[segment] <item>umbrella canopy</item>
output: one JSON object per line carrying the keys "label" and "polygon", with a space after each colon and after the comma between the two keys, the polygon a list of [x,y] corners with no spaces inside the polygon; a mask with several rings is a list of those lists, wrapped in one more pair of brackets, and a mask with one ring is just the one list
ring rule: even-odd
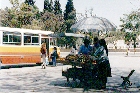
{"label": "umbrella canopy", "polygon": [[105,18],[93,16],[89,17],[84,18],[76,23],[77,24],[72,25],[71,28],[74,32],[80,32],[78,31],[83,32],[93,32],[104,31],[102,32],[115,31],[116,30],[116,26],[108,20]]}
{"label": "umbrella canopy", "polygon": [[80,34],[79,32],[79,34],[73,33],[52,33],[54,34],[49,34],[48,36],[61,38],[62,37],[77,37],[82,38],[86,36],[84,34]]}

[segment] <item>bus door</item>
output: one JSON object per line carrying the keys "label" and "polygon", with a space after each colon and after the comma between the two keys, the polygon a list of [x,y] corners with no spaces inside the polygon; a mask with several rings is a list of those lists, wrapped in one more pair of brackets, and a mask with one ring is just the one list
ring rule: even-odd
{"label": "bus door", "polygon": [[49,52],[50,48],[50,43],[49,38],[41,38],[41,43],[46,43],[47,53],[49,57],[49,53],[50,51]]}

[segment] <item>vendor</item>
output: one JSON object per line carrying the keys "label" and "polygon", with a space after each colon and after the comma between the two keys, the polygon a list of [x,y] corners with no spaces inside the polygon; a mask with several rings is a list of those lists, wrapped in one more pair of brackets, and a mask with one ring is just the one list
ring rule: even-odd
{"label": "vendor", "polygon": [[81,45],[79,50],[78,54],[82,54],[89,55],[91,54],[92,48],[90,45],[90,41],[87,39],[84,40],[84,45]]}

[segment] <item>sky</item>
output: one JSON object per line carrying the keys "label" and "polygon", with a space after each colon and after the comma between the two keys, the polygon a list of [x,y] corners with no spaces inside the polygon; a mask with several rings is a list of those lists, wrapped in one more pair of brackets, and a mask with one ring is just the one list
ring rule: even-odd
{"label": "sky", "polygon": [[[124,17],[123,14],[128,14],[132,11],[138,10],[140,7],[140,0],[73,0],[73,3],[77,13],[82,13],[85,17],[85,12],[86,10],[88,15],[90,18],[90,10],[93,9],[93,10],[92,14],[97,16],[98,17],[102,17],[107,19],[112,22],[119,28],[119,25],[123,24],[120,22],[120,18],[123,18]],[[10,0],[0,0],[0,8],[4,9],[6,7],[10,7],[12,6],[9,1]],[[40,10],[41,11],[42,11],[44,6],[43,3],[44,5],[44,0],[33,0],[37,2],[35,4]],[[66,7],[67,0],[59,0],[61,5],[61,7],[64,12],[65,9],[65,5]],[[26,0],[19,0],[20,2],[24,2]]]}

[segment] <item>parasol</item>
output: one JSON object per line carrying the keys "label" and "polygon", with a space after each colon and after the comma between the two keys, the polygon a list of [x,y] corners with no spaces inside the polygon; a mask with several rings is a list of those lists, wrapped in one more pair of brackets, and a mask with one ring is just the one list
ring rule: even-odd
{"label": "parasol", "polygon": [[96,32],[103,31],[101,32],[115,31],[116,30],[116,26],[111,22],[105,18],[93,16],[89,17],[84,18],[73,25],[71,27],[71,31],[72,29],[75,33],[78,32]]}

